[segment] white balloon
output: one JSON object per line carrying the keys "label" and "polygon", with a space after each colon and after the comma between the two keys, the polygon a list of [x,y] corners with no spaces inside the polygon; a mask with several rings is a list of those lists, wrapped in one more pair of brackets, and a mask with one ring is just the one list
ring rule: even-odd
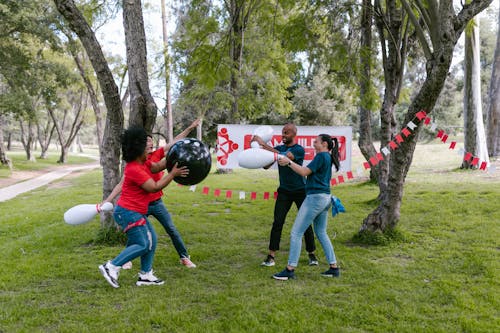
{"label": "white balloon", "polygon": [[257,136],[261,137],[264,142],[267,142],[271,140],[273,135],[273,129],[271,126],[267,125],[263,125],[258,127],[254,130],[253,135],[257,135]]}

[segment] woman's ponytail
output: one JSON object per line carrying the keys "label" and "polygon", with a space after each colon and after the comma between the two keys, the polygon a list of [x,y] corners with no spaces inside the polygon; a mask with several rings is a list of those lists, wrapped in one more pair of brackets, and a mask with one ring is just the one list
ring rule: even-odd
{"label": "woman's ponytail", "polygon": [[329,152],[330,150],[331,160],[332,164],[335,165],[336,171],[338,171],[340,167],[339,157],[338,140],[337,138],[333,138],[329,135],[325,134],[321,134],[318,136],[320,136],[323,142],[327,142],[328,148]]}

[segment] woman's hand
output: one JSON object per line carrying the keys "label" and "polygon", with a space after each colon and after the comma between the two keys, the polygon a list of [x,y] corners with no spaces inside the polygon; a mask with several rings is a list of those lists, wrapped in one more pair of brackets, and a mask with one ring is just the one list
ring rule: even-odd
{"label": "woman's hand", "polygon": [[291,161],[290,160],[287,156],[283,155],[279,155],[278,160],[279,165],[283,166],[287,166]]}
{"label": "woman's hand", "polygon": [[186,177],[189,173],[189,168],[188,170],[187,166],[178,167],[178,165],[176,162],[170,172],[174,177],[178,177],[178,176],[182,177]]}

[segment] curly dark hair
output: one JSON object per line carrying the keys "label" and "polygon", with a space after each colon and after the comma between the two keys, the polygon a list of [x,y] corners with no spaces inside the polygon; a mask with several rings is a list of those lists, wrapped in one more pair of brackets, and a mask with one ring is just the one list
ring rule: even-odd
{"label": "curly dark hair", "polygon": [[122,153],[123,159],[127,162],[134,161],[138,157],[144,154],[146,147],[147,139],[147,135],[146,131],[141,127],[133,126],[124,131],[121,137]]}

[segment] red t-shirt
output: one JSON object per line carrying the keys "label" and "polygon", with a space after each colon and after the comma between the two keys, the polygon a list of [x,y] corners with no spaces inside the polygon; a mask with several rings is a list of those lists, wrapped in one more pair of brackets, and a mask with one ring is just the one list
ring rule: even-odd
{"label": "red t-shirt", "polygon": [[143,184],[149,179],[152,178],[151,173],[146,166],[135,161],[127,163],[124,169],[124,180],[120,197],[117,204],[124,208],[143,214],[146,214],[148,210],[148,205],[151,200],[151,194],[140,187]]}
{"label": "red t-shirt", "polygon": [[[152,173],[150,170],[151,163],[156,162],[158,162],[165,157],[164,147],[162,147],[147,155],[148,156],[145,165],[146,166],[148,171],[155,182],[159,180],[163,177],[163,171],[161,171],[157,173]],[[160,189],[160,191],[154,193],[150,193],[150,200],[151,202],[157,200],[161,198],[163,194],[163,193]]]}

